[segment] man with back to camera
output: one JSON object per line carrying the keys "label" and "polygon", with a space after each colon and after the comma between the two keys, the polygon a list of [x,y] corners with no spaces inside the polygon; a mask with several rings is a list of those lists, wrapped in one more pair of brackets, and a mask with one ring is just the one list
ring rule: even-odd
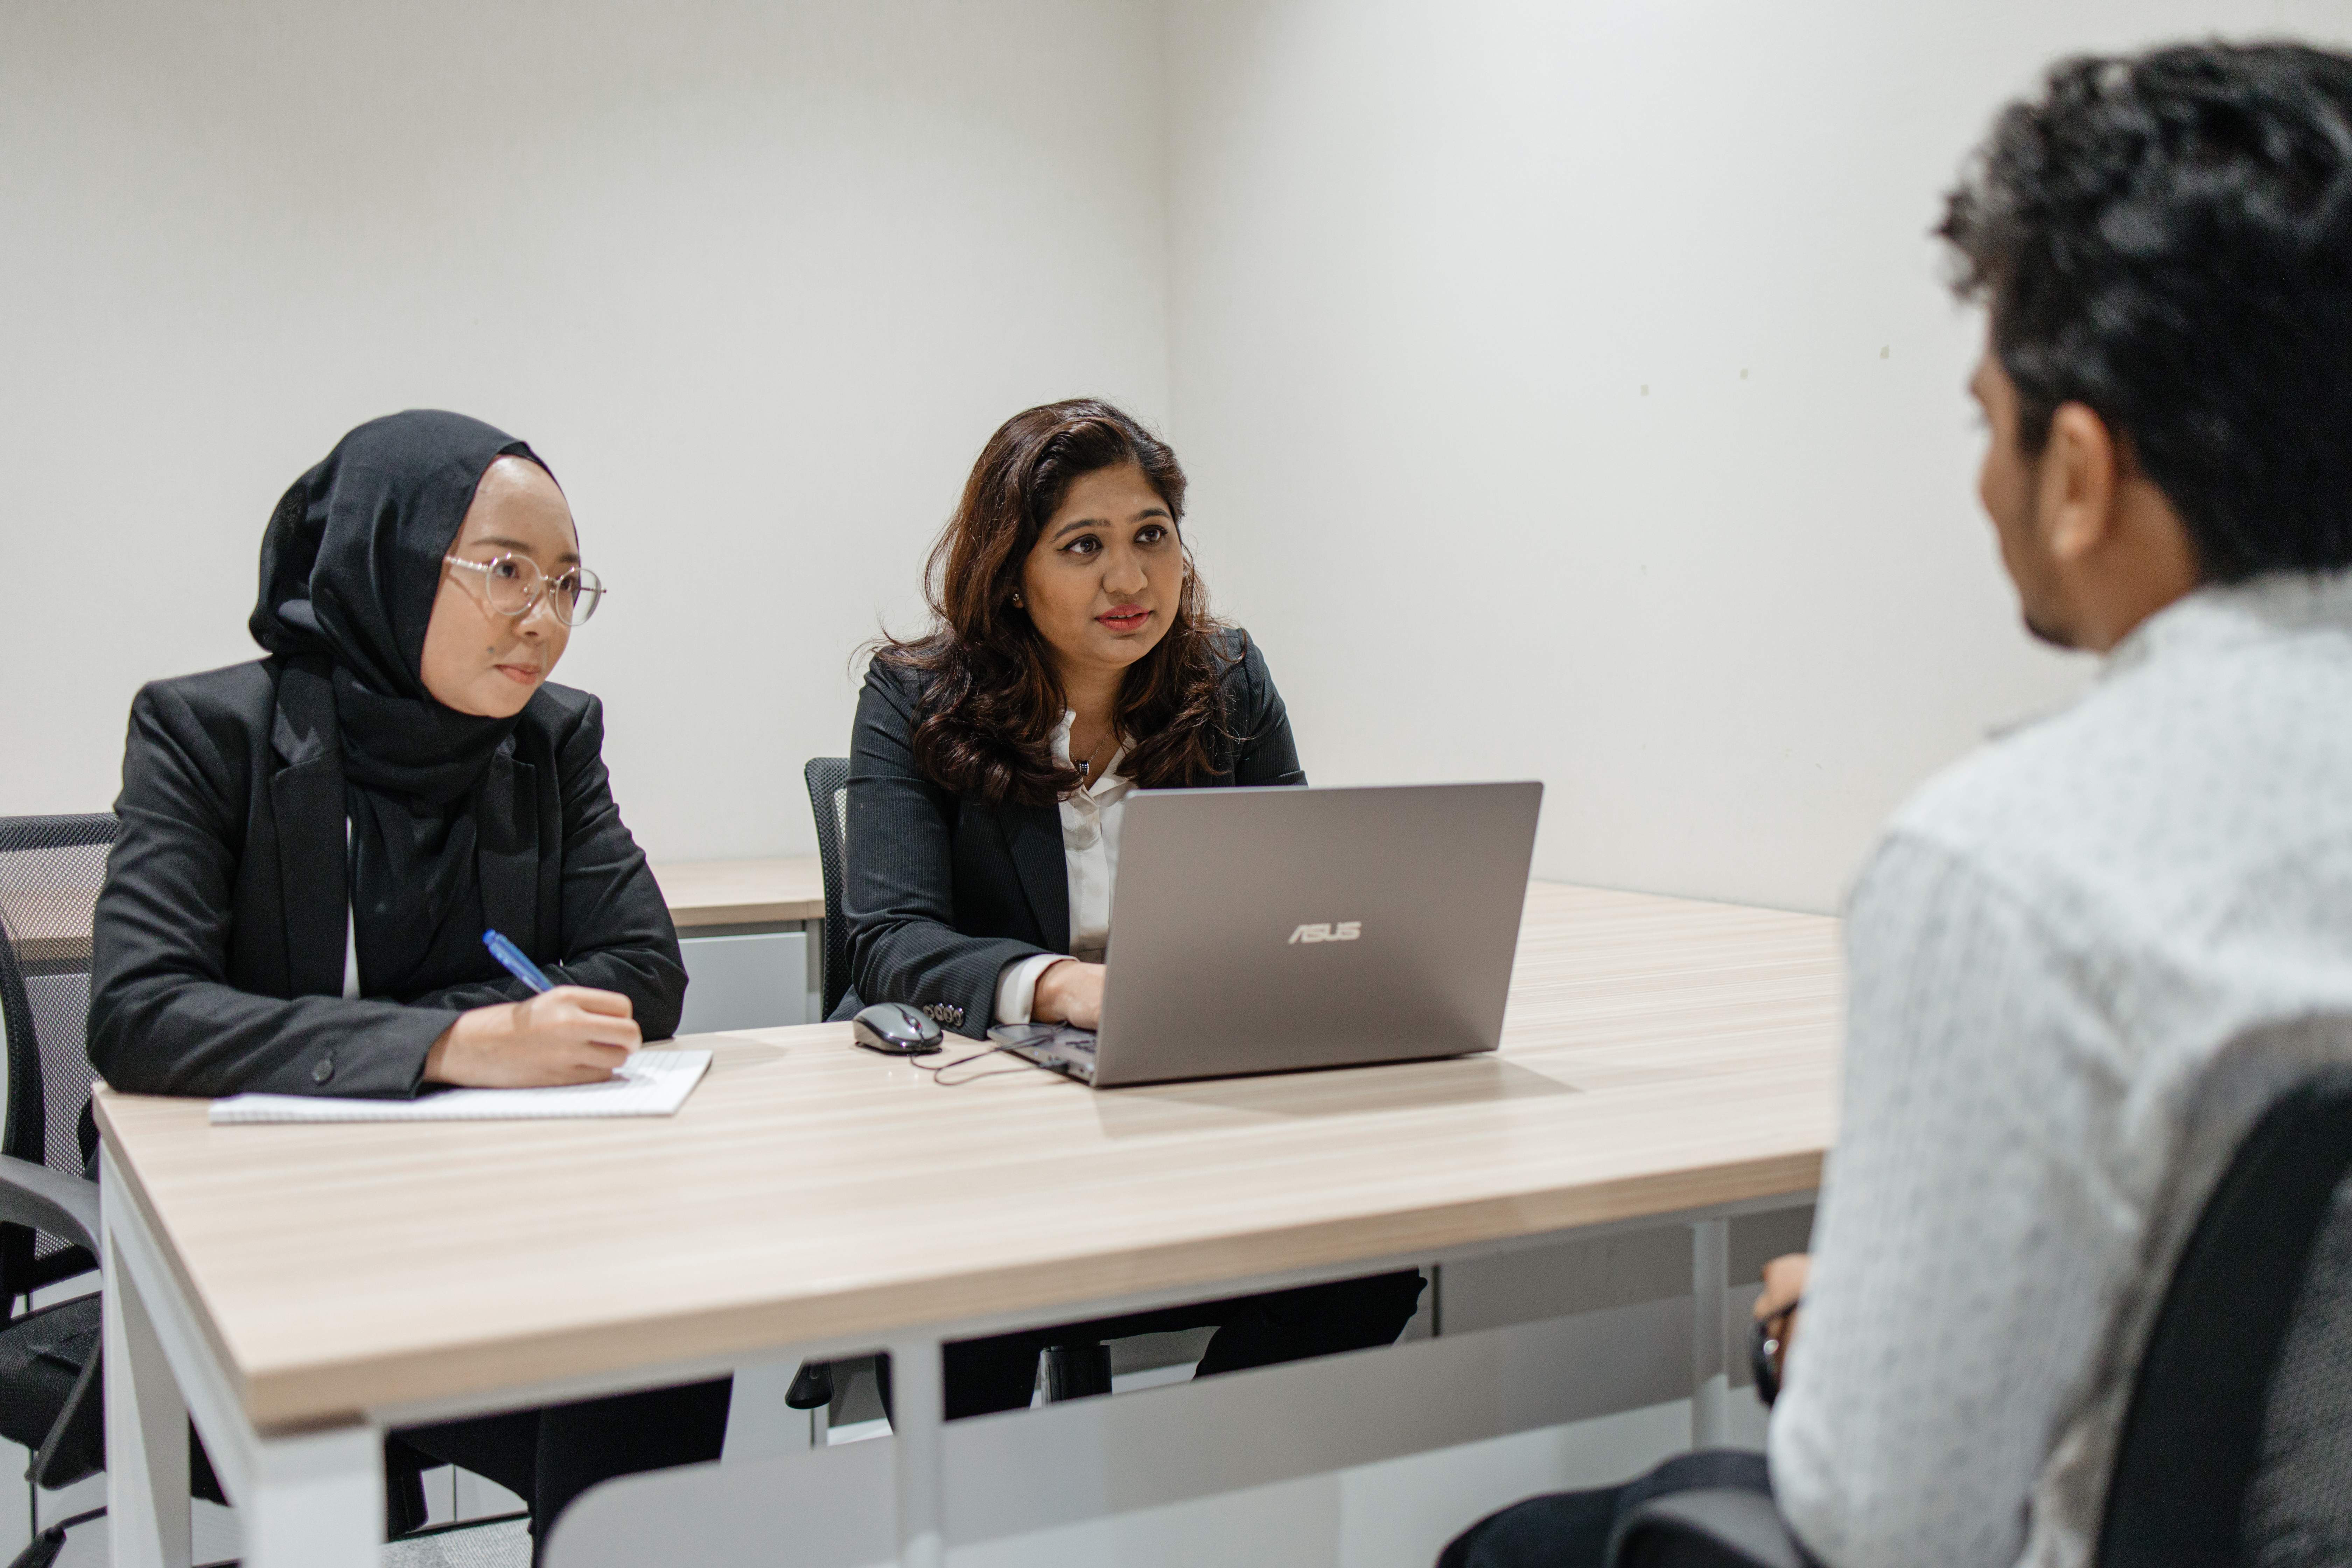
{"label": "man with back to camera", "polygon": [[[2053,1568],[2089,1561],[2135,1361],[2180,1242],[2264,1094],[2341,1049],[2343,1031],[2307,1027],[2227,1117],[2191,1116],[2206,1071],[2251,1028],[2352,1017],[2352,58],[2298,47],[2212,45],[2059,65],[2040,99],[2008,108],[1945,211],[1961,298],[1989,304],[1989,345],[1971,384],[1990,432],[1979,489],[2033,635],[2107,656],[2096,684],[2069,709],[1996,742],[1932,782],[1899,812],[1856,881],[1848,908],[1850,1002],[1842,1122],[1815,1227],[1815,1253],[1771,1264],[1757,1312],[1778,1330],[1787,1382],[1762,1454],[1683,1455],[1626,1488],[1535,1499],[1486,1519],[1447,1547],[1441,1568],[1596,1564],[1619,1511],[1643,1498],[1698,1485],[1768,1489],[1805,1548],[1832,1568]],[[2332,1562],[2352,1557],[2352,1539],[2307,1542]]]}

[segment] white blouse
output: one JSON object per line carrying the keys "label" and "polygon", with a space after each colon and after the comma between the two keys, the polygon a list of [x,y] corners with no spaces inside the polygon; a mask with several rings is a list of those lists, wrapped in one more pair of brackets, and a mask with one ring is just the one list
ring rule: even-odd
{"label": "white blouse", "polygon": [[[1089,780],[1062,798],[1058,806],[1065,846],[1071,951],[1066,954],[1038,954],[1006,964],[1001,972],[994,1011],[998,1023],[1018,1024],[1030,1022],[1035,984],[1045,970],[1066,957],[1098,963],[1106,956],[1123,804],[1134,785],[1118,772],[1128,749],[1121,744],[1098,778]],[[1076,715],[1066,710],[1051,740],[1054,757],[1066,766],[1072,765],[1070,737]]]}

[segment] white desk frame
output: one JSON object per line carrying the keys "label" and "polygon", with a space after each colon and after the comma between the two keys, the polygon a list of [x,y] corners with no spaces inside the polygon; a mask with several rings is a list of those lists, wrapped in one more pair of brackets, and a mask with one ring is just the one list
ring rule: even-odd
{"label": "white desk frame", "polygon": [[[383,1436],[389,1427],[695,1379],[730,1370],[706,1361],[649,1365],[593,1379],[489,1391],[428,1407],[368,1413],[360,1422],[294,1432],[257,1432],[185,1289],[108,1152],[102,1157],[105,1396],[110,1537],[115,1568],[192,1568],[192,1542],[186,1423],[192,1418],[243,1526],[247,1568],[375,1568],[381,1558],[383,1510]],[[1013,1324],[1000,1317],[946,1322],[887,1335],[899,1417],[893,1437],[900,1568],[941,1568],[947,1549],[940,1344]],[[1813,1194],[1803,1191],[1700,1210],[1530,1236],[1438,1254],[1442,1263],[1603,1234],[1686,1224],[1692,1232],[1694,1308],[1691,1371],[1694,1445],[1719,1444],[1728,1436],[1728,1230],[1732,1217],[1806,1205]],[[1412,1266],[1417,1259],[1363,1259],[1340,1267],[1097,1301],[1076,1301],[1018,1320],[1079,1319]],[[772,1357],[841,1355],[875,1346],[814,1344],[774,1347]]]}

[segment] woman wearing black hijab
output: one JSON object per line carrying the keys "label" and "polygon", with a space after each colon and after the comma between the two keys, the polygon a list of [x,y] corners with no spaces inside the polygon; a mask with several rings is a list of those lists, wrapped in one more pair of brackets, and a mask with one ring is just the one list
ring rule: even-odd
{"label": "woman wearing black hijab", "polygon": [[[430,1083],[527,1087],[604,1079],[642,1040],[673,1033],[686,985],[675,930],[643,854],[620,819],[601,758],[601,704],[545,679],[603,590],[584,566],[563,494],[528,445],[456,414],[415,410],[360,426],[286,493],[267,528],[252,632],[269,658],[145,686],[132,705],[116,839],[95,913],[89,1038],[92,1064],[117,1090],[216,1097],[247,1091],[404,1098]],[[526,1499],[543,1525],[583,1489],[614,1474],[719,1457],[730,1394],[723,1381],[403,1432],[394,1440],[496,1479]],[[537,997],[494,962],[481,940],[487,928],[505,933],[558,984]]]}
{"label": "woman wearing black hijab", "polygon": [[[562,494],[525,444],[463,416],[417,410],[362,425],[286,493],[262,544],[262,595],[248,625],[269,658],[146,686],[132,704],[117,842],[96,913],[89,1049],[106,1081],[123,1091],[215,1096],[247,1091],[377,1097],[412,1095],[425,1083],[552,1083],[602,1078],[638,1040],[673,1032],[686,984],[673,927],[644,858],[617,816],[601,760],[601,706],[588,694],[542,683],[594,599]],[[562,989],[537,999],[493,962],[481,939],[499,929],[545,968]]]}

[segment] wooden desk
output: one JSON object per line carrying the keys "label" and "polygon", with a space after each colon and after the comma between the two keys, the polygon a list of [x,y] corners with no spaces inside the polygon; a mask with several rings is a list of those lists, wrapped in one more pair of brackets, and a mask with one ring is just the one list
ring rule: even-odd
{"label": "wooden desk", "polygon": [[[824,1017],[824,902],[821,863],[814,857],[714,861],[656,862],[653,868],[678,931],[684,960],[691,979],[681,1030],[693,1032],[814,1022]],[[800,932],[797,954],[787,932]]]}
{"label": "wooden desk", "polygon": [[652,868],[682,937],[713,927],[779,927],[824,919],[825,912],[821,863],[815,856],[729,860],[655,862]]}
{"label": "wooden desk", "polygon": [[[730,860],[657,862],[653,868],[681,937],[688,939],[718,930],[779,931],[822,921],[825,914],[821,865],[814,856]],[[21,960],[37,973],[55,967],[87,968],[89,948],[88,902],[72,893],[46,900],[35,892],[12,900],[9,921]]]}
{"label": "wooden desk", "polygon": [[[184,1448],[170,1445],[183,1394],[247,1520],[249,1564],[372,1563],[379,1522],[376,1433],[390,1424],[682,1378],[789,1354],[891,1348],[898,1369],[900,1519],[906,1562],[938,1561],[938,1342],[976,1331],[1357,1272],[1626,1220],[1708,1216],[1806,1197],[1832,1135],[1841,983],[1833,920],[1536,883],[1530,890],[1501,1053],[1451,1061],[1097,1092],[1022,1068],[946,1089],[902,1063],[855,1050],[839,1025],[716,1037],[713,1073],[677,1118],[657,1121],[211,1128],[203,1102],[100,1095],[107,1158],[109,1421],[118,1541],[137,1541],[184,1516]],[[318,1503],[320,1473],[336,1476],[336,1506]]]}

